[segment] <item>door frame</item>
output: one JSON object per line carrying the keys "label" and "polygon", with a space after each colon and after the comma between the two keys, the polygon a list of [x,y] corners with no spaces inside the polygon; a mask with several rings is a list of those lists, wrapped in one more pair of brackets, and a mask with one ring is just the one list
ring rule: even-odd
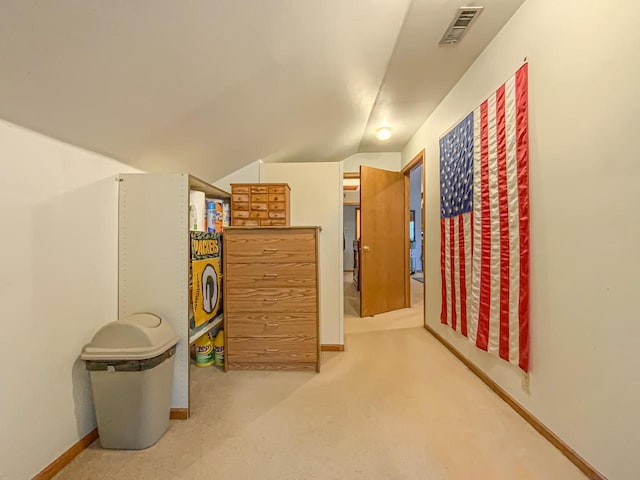
{"label": "door frame", "polygon": [[[409,226],[410,212],[410,172],[419,165],[422,165],[423,171],[421,182],[421,224],[423,232],[425,227],[425,171],[424,167],[425,149],[423,149],[408,163],[403,167],[401,171],[405,176],[405,204],[404,208],[405,224],[405,284],[408,288],[405,288],[406,302],[408,307],[411,307],[410,298],[410,254]],[[426,257],[425,253],[426,243],[421,235],[422,249],[422,257],[421,261],[423,276],[423,285],[426,285],[426,277],[424,261]]]}

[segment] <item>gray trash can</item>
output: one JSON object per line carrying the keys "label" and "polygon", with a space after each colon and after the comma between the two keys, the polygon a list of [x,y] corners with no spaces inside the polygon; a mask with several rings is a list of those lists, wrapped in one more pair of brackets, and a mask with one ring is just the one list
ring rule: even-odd
{"label": "gray trash can", "polygon": [[114,449],[144,449],[156,443],[168,429],[171,401],[174,358],[178,339],[171,327],[158,316],[147,313],[138,313],[105,325],[95,335],[92,341],[83,348],[81,358],[86,361],[86,367],[89,371],[97,420],[100,442],[103,448]]}

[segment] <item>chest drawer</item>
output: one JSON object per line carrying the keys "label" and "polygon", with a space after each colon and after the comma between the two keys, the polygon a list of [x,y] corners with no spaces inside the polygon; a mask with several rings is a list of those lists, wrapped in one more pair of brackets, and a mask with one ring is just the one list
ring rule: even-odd
{"label": "chest drawer", "polygon": [[249,211],[239,210],[235,210],[231,213],[233,213],[233,218],[248,218],[250,217],[250,213]]}
{"label": "chest drawer", "polygon": [[310,338],[303,335],[295,337],[246,337],[230,338],[226,347],[226,354],[229,362],[316,362],[318,353],[317,350],[317,342],[316,338]]}
{"label": "chest drawer", "polygon": [[230,288],[279,287],[316,287],[316,265],[312,263],[277,263],[243,264],[227,264],[225,274],[227,277],[227,281],[226,285]]}
{"label": "chest drawer", "polygon": [[224,247],[226,251],[226,263],[264,263],[287,262],[315,262],[315,239],[313,234],[307,233],[293,233],[281,234],[265,232],[234,232],[230,230],[224,237]]}
{"label": "chest drawer", "polygon": [[232,202],[232,211],[234,212],[238,210],[245,210],[249,211],[250,207],[248,202]]}
{"label": "chest drawer", "polygon": [[225,313],[227,322],[227,337],[262,337],[297,336],[301,335],[313,338],[317,338],[317,326],[315,313]]}
{"label": "chest drawer", "polygon": [[249,195],[247,194],[233,194],[232,197],[232,201],[235,202],[249,202]]}
{"label": "chest drawer", "polygon": [[[244,220],[246,219],[238,219],[234,216],[234,224],[238,226],[258,226],[259,224],[259,220],[250,219]],[[248,215],[248,212],[244,212],[247,213]]]}
{"label": "chest drawer", "polygon": [[254,218],[267,219],[268,217],[268,212],[266,211],[251,211],[250,214],[250,218]]}
{"label": "chest drawer", "polygon": [[287,288],[283,287],[265,288],[234,288],[228,287],[226,293],[226,305],[229,311],[236,312],[281,312],[312,313],[317,310],[316,301],[316,288]]}

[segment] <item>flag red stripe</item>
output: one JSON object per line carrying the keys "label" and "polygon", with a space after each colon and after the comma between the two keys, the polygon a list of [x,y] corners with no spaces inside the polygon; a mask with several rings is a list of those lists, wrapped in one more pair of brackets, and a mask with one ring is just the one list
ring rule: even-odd
{"label": "flag red stripe", "polygon": [[490,296],[491,274],[490,270],[491,248],[491,235],[489,189],[488,140],[488,101],[484,101],[481,105],[480,109],[481,129],[481,163],[480,167],[481,175],[480,183],[481,191],[481,239],[481,258],[480,281],[479,313],[476,344],[481,349],[486,351],[488,346],[490,307]]}
{"label": "flag red stripe", "polygon": [[528,373],[529,365],[529,237],[529,177],[528,166],[529,160],[528,133],[528,64],[525,63],[516,73],[516,127],[519,216],[520,265],[519,300],[519,367]]}
{"label": "flag red stripe", "polygon": [[461,310],[460,314],[461,318],[461,333],[465,336],[467,336],[467,307],[466,302],[467,298],[466,283],[466,270],[465,247],[464,216],[458,216],[459,221],[458,225],[459,229],[459,266],[460,288],[460,298]]}
{"label": "flag red stripe", "polygon": [[505,85],[502,85],[496,93],[497,151],[499,210],[500,248],[500,309],[499,322],[500,326],[499,337],[499,356],[509,362],[509,336],[510,332],[509,315],[509,287],[510,277],[509,222],[507,182],[506,147],[505,104]]}
{"label": "flag red stripe", "polygon": [[441,319],[441,323],[447,324],[447,290],[445,270],[445,219],[441,217],[440,221],[441,247],[441,267],[442,289]]}
{"label": "flag red stripe", "polygon": [[450,274],[451,284],[450,286],[451,290],[451,327],[455,330],[457,327],[456,296],[455,269],[455,220],[453,217],[449,219],[449,237],[450,259],[450,266],[451,276]]}

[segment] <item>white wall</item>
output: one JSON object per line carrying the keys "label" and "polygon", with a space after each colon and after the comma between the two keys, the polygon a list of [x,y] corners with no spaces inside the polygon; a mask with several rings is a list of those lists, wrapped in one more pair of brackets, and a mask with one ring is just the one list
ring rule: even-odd
{"label": "white wall", "polygon": [[343,203],[346,204],[353,206],[359,205],[360,199],[360,192],[359,190],[353,191],[355,190],[348,190],[343,192]]}
{"label": "white wall", "polygon": [[343,229],[345,241],[345,248],[343,252],[343,270],[353,270],[354,265],[353,242],[355,239],[356,231],[355,212],[356,206],[348,205],[343,206]]}
{"label": "white wall", "polygon": [[263,163],[262,160],[257,160],[242,168],[216,181],[212,182],[215,186],[230,193],[232,183],[260,183],[260,177],[261,167]]}
{"label": "white wall", "polygon": [[325,344],[343,344],[343,253],[342,185],[343,175],[341,162],[326,163],[314,162],[312,163],[263,163],[260,181],[267,183],[289,183],[291,190],[291,225],[318,225],[322,227],[319,237],[320,305],[320,343]]}
{"label": "white wall", "polygon": [[[401,152],[373,152],[371,153],[357,153],[349,157],[342,161],[343,168],[344,172],[354,173],[359,171],[360,166],[367,166],[392,171],[401,171]],[[359,204],[360,200],[360,191],[344,191],[343,198],[344,203]]]}
{"label": "white wall", "polygon": [[[610,480],[635,480],[640,470],[640,456],[637,452],[640,428],[640,379],[638,357],[640,346],[640,324],[636,302],[640,264],[640,203],[637,192],[640,181],[640,66],[640,35],[635,16],[628,13],[637,10],[637,2],[630,0],[607,2],[596,0],[527,0],[404,148],[403,165],[426,147],[426,316],[428,323]],[[479,104],[520,66],[525,56],[529,59],[531,248],[531,394],[521,389],[521,376],[517,368],[477,350],[449,328],[440,325],[438,137]]]}
{"label": "white wall", "polygon": [[2,310],[0,348],[0,480],[22,480],[31,478],[94,427],[95,421],[87,373],[78,357],[82,346],[89,341],[99,326],[117,318],[117,184],[113,174],[134,170],[114,160],[59,142],[0,120],[0,220],[2,227],[0,238],[0,302]]}
{"label": "white wall", "polygon": [[343,164],[344,172],[359,172],[359,167],[362,165],[393,171],[399,171],[401,168],[401,152],[374,152],[372,153],[357,153],[343,160]]}

